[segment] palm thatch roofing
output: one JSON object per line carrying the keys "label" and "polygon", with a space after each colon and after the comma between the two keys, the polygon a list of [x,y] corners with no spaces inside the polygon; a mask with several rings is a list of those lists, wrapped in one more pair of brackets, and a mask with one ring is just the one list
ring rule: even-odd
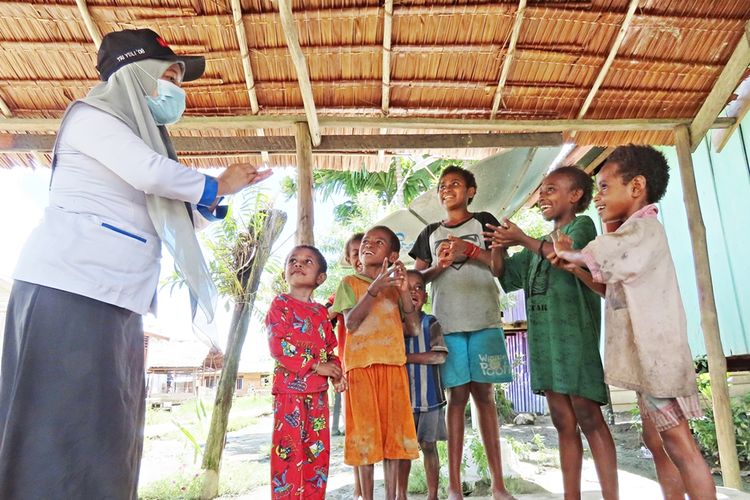
{"label": "palm thatch roofing", "polygon": [[483,157],[498,151],[497,134],[522,133],[515,141],[544,144],[573,140],[576,144],[610,146],[626,143],[673,144],[673,126],[687,124],[696,140],[710,127],[732,127],[736,119],[715,120],[748,68],[749,0],[275,0],[37,0],[0,2],[0,166],[49,161],[50,140],[69,101],[83,97],[98,77],[95,67],[97,43],[103,33],[126,28],[153,28],[179,53],[206,55],[208,67],[203,78],[186,85],[189,103],[185,119],[170,129],[185,162],[198,166],[218,166],[240,160],[294,166],[294,122],[307,121],[316,145],[318,133],[324,140],[314,158],[316,169],[381,169],[390,154],[410,148],[398,137],[385,144],[376,139],[362,146],[344,136],[481,132],[494,135],[485,143],[443,141],[449,152],[434,144],[427,152],[465,158]]}

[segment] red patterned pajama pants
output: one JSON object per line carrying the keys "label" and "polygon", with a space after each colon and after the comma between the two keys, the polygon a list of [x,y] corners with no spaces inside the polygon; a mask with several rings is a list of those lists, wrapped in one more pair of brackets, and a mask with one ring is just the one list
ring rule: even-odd
{"label": "red patterned pajama pants", "polygon": [[274,394],[274,425],[272,437],[271,466],[272,499],[292,498],[324,499],[328,477],[330,446],[328,421],[329,416],[327,392],[307,394]]}

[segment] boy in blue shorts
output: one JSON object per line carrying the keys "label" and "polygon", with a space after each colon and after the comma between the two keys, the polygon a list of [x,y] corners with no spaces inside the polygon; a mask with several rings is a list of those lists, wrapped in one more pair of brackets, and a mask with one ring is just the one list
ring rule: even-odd
{"label": "boy in blue shorts", "polygon": [[439,200],[446,213],[446,218],[442,221],[430,224],[420,233],[410,253],[415,260],[415,268],[421,271],[427,282],[432,282],[433,298],[433,311],[442,327],[449,353],[441,371],[443,383],[448,390],[448,433],[449,499],[462,499],[460,470],[463,450],[464,432],[464,413],[470,394],[476,404],[480,430],[490,469],[493,500],[512,498],[505,488],[502,475],[498,425],[493,384],[512,381],[512,372],[506,351],[499,299],[499,289],[495,277],[499,274],[501,254],[500,249],[489,249],[483,236],[487,224],[498,226],[498,220],[488,212],[471,213],[467,208],[477,191],[476,180],[471,172],[456,166],[448,166],[442,173],[438,183]]}
{"label": "boy in blue shorts", "polygon": [[[413,304],[420,313],[421,328],[416,337],[405,337],[407,369],[409,380],[411,403],[419,445],[423,455],[428,495],[428,500],[438,500],[439,469],[439,460],[436,443],[447,439],[444,408],[446,401],[440,375],[439,366],[444,363],[448,353],[440,325],[435,317],[421,312],[427,298],[425,279],[419,271],[411,270],[407,272],[407,282]],[[407,490],[411,461],[403,460],[400,464],[398,487],[400,498],[407,498]]]}

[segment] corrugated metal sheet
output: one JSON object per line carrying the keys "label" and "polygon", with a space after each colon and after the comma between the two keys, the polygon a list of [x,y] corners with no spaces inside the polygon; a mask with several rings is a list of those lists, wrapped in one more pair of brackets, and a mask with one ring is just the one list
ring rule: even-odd
{"label": "corrugated metal sheet", "polygon": [[506,336],[506,346],[508,354],[513,370],[514,379],[512,383],[506,385],[505,390],[505,395],[513,404],[514,411],[518,412],[539,413],[544,413],[547,411],[546,406],[546,399],[542,396],[534,394],[531,389],[528,352],[528,344],[526,332],[517,332],[517,334]]}

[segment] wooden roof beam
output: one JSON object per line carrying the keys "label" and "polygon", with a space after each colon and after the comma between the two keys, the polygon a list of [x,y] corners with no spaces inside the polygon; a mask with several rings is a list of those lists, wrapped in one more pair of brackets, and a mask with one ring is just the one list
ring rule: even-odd
{"label": "wooden roof beam", "polygon": [[307,64],[303,53],[300,46],[298,33],[291,7],[291,0],[277,0],[283,29],[287,44],[296,72],[311,138],[313,146],[319,145],[321,141],[320,129]]}
{"label": "wooden roof beam", "polygon": [[[414,134],[328,135],[322,137],[321,145],[312,147],[313,152],[323,153],[344,152],[374,152],[379,150],[400,151],[432,149],[462,149],[554,146],[562,144],[562,134],[553,132],[542,132],[538,133],[517,133],[499,134],[495,133],[475,134]],[[208,153],[212,152],[235,153],[247,153],[265,151],[276,153],[292,153],[296,152],[297,142],[293,136],[239,137],[178,137],[171,138],[176,151],[183,153]],[[12,152],[51,151],[56,136],[52,134],[0,134],[0,152]]]}
{"label": "wooden roof beam", "polygon": [[719,133],[712,134],[712,143],[716,151],[720,152],[728,142],[730,138],[739,126],[743,119],[750,109],[750,76],[743,81],[736,90],[737,98],[728,105],[726,115],[735,119],[735,123],[728,128],[723,130]]}
{"label": "wooden roof beam", "polygon": [[621,46],[625,36],[634,16],[639,0],[631,0],[626,14],[622,24],[606,59],[596,78],[592,87],[577,115],[579,119],[585,115],[593,101],[594,98],[605,78]]}
{"label": "wooden roof beam", "polygon": [[84,24],[96,47],[98,49],[101,44],[102,38],[101,32],[94,22],[91,16],[85,0],[76,0],[76,4]]}
{"label": "wooden roof beam", "polygon": [[[320,127],[339,128],[386,128],[394,130],[447,130],[485,132],[559,132],[582,131],[590,132],[603,131],[659,131],[672,130],[679,125],[690,124],[691,119],[568,119],[518,120],[510,119],[489,121],[485,119],[425,117],[341,116],[324,116],[320,117],[319,123]],[[170,131],[198,131],[208,128],[225,131],[245,129],[249,127],[261,128],[292,128],[297,121],[304,120],[304,115],[296,114],[286,115],[247,115],[208,117],[186,116],[170,127]],[[34,118],[0,118],[0,132],[31,132],[35,133],[54,132],[59,128],[60,119]],[[723,129],[731,126],[737,121],[733,118],[720,118],[715,120],[711,128]],[[372,114],[380,111],[372,108]]]}
{"label": "wooden roof beam", "polygon": [[393,0],[385,0],[384,13],[383,36],[382,79],[382,101],[381,105],[383,114],[388,115],[390,100],[390,82],[392,30],[393,8]]}
{"label": "wooden roof beam", "polygon": [[1,96],[0,97],[0,111],[5,118],[12,118],[13,114],[10,108]]}
{"label": "wooden roof beam", "polygon": [[[244,24],[241,4],[241,0],[231,0],[232,15],[242,63],[243,71],[245,79],[251,110],[253,114],[257,114],[259,110],[254,78],[250,61],[248,46],[248,41]],[[268,151],[262,151],[261,154],[263,160],[267,165],[269,161]],[[265,136],[265,130],[260,127],[257,131],[259,136]]]}
{"label": "wooden roof beam", "polygon": [[714,86],[693,120],[689,128],[690,143],[692,151],[694,151],[715,120],[724,108],[740,80],[750,64],[750,20],[745,24],[745,30],[723,70],[718,77]]}
{"label": "wooden roof beam", "polygon": [[519,5],[517,9],[509,43],[504,59],[497,87],[494,97],[490,118],[494,120],[502,100],[502,94],[513,60],[526,6],[526,0],[519,0]]}

